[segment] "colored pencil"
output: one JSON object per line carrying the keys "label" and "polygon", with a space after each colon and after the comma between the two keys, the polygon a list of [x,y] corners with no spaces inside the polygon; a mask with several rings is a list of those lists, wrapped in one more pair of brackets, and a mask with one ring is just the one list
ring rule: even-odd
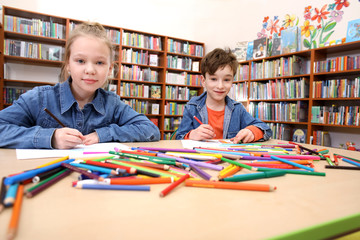
{"label": "colored pencil", "polygon": [[199,176],[204,179],[206,180],[213,181],[218,181],[218,178],[214,176],[213,178],[210,174],[209,174],[203,170],[198,167],[198,166],[191,164],[190,165],[191,169]]}
{"label": "colored pencil", "polygon": [[104,179],[104,178],[97,175],[89,172],[85,170],[79,168],[71,165],[67,163],[62,163],[61,165],[73,171],[77,172],[86,176],[90,178],[95,179],[101,181],[105,180]]}
{"label": "colored pencil", "polygon": [[275,156],[271,156],[272,159],[280,161],[296,167],[297,167],[307,170],[314,172],[314,169],[309,167],[307,167],[303,165],[299,164],[289,161],[286,159]]}
{"label": "colored pencil", "polygon": [[[174,159],[179,162],[188,164],[192,164],[197,166],[219,171],[223,169],[225,167],[221,166],[212,164],[200,161],[196,161],[188,159],[187,159],[180,157],[171,157]],[[165,154],[160,154],[158,155],[162,156]]]}
{"label": "colored pencil", "polygon": [[257,169],[248,165],[234,161],[229,159],[223,158],[221,158],[221,160],[237,166],[242,167],[249,170],[256,171],[257,171]]}
{"label": "colored pencil", "polygon": [[49,181],[47,181],[43,184],[36,188],[30,192],[27,192],[26,195],[29,198],[33,197],[44,190],[48,188],[54,184],[72,173],[72,171],[68,169],[66,169],[62,171],[64,172],[57,173],[59,174],[53,178],[49,179]]}
{"label": "colored pencil", "polygon": [[20,215],[21,211],[21,207],[23,198],[24,189],[24,185],[20,184],[18,188],[16,198],[13,209],[10,221],[8,228],[7,237],[7,239],[14,239],[16,234],[19,222]]}
{"label": "colored pencil", "polygon": [[[71,165],[80,168],[84,168],[88,170],[102,173],[114,175],[118,175],[118,172],[112,169],[98,166],[88,164],[84,163],[77,163],[73,162],[69,164]],[[124,171],[123,172],[124,174],[126,171],[125,169],[120,169]]]}
{"label": "colored pencil", "polygon": [[115,171],[119,171],[119,169],[125,170],[127,173],[134,174],[136,173],[136,169],[134,168],[123,166],[118,165],[110,163],[104,162],[100,162],[89,160],[87,160],[83,162],[90,165],[92,165],[107,168],[114,169]]}
{"label": "colored pencil", "polygon": [[5,183],[6,185],[10,185],[14,183],[23,181],[33,177],[43,172],[45,172],[58,167],[62,165],[62,163],[69,163],[75,160],[73,159],[69,159],[61,162],[56,163],[51,165],[40,168],[38,168],[21,173],[14,176],[8,177],[5,179]]}
{"label": "colored pencil", "polygon": [[221,179],[232,176],[233,175],[238,172],[242,169],[242,167],[236,166],[234,165],[230,170],[224,173],[219,175],[218,178]]}
{"label": "colored pencil", "polygon": [[340,154],[335,154],[334,152],[334,155],[336,155],[341,158],[346,158],[360,163],[360,160],[358,159],[357,159],[350,157]]}
{"label": "colored pencil", "polygon": [[54,115],[46,108],[44,108],[44,111],[49,115],[55,120],[63,127],[65,128],[66,126]]}
{"label": "colored pencil", "polygon": [[350,170],[360,170],[360,167],[346,166],[334,166],[326,165],[325,168],[333,169],[337,169]]}
{"label": "colored pencil", "polygon": [[360,163],[357,162],[346,158],[344,157],[342,157],[342,161],[349,163],[358,167],[360,167]]}
{"label": "colored pencil", "polygon": [[276,190],[276,187],[265,184],[246,183],[228,182],[218,181],[196,180],[187,179],[185,182],[186,187],[187,186],[195,187],[214,188],[225,189],[242,190],[263,191],[272,191]]}
{"label": "colored pencil", "polygon": [[120,185],[136,185],[153,184],[172,183],[174,179],[175,178],[169,177],[161,177],[157,178],[147,178],[129,179],[113,178],[105,179],[105,181],[111,184]]}
{"label": "colored pencil", "polygon": [[276,170],[272,171],[264,172],[259,172],[246,174],[242,174],[236,175],[222,179],[223,181],[230,182],[237,182],[251,180],[263,178],[267,178],[276,177],[282,176],[286,174],[286,172],[281,170]]}
{"label": "colored pencil", "polygon": [[164,197],[169,194],[172,190],[183,182],[188,178],[191,176],[188,174],[187,174],[183,176],[176,181],[171,184],[166,188],[162,191],[161,191],[159,195],[161,196],[159,197]]}
{"label": "colored pencil", "polygon": [[195,116],[192,117],[201,125],[204,124]]}
{"label": "colored pencil", "polygon": [[33,177],[32,180],[33,183],[37,183],[52,176],[57,173],[65,169],[63,168],[65,167],[60,166],[60,167],[55,168],[46,172],[41,173],[36,176]]}
{"label": "colored pencil", "polygon": [[139,149],[154,151],[167,152],[181,152],[196,153],[197,151],[189,149],[180,149],[168,148],[164,148],[148,147],[139,147]]}
{"label": "colored pencil", "polygon": [[134,185],[115,185],[97,184],[78,183],[77,183],[75,187],[81,189],[87,189],[106,190],[119,190],[138,191],[150,191],[150,186],[144,186],[138,185],[140,186]]}
{"label": "colored pencil", "polygon": [[[282,170],[286,172],[286,173],[293,174],[306,175],[321,176],[325,176],[327,175],[323,172],[312,172],[303,170],[291,169],[281,169]],[[274,169],[270,168],[260,167],[259,166],[258,171],[274,171]],[[281,170],[279,169],[277,169],[275,170]]]}
{"label": "colored pencil", "polygon": [[66,157],[59,158],[49,162],[36,167],[36,168],[40,168],[48,166],[56,163],[61,162],[65,160],[68,160],[69,158],[69,156],[64,156]]}

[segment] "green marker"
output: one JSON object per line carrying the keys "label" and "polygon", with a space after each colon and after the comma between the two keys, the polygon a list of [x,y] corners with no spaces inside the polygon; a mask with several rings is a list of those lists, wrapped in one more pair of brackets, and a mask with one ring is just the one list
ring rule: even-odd
{"label": "green marker", "polygon": [[232,182],[237,182],[251,180],[255,179],[266,178],[282,176],[286,174],[286,171],[280,170],[272,170],[274,171],[260,172],[247,174],[243,174],[235,175],[231,177],[224,178],[223,181]]}
{"label": "green marker", "polygon": [[[303,170],[291,169],[282,169],[282,171],[284,171],[289,174],[293,174],[308,175],[321,176],[325,176],[327,175],[323,172],[312,172]],[[264,171],[268,172],[273,171],[278,171],[271,168],[261,167],[260,167],[256,169],[258,169],[258,171]]]}

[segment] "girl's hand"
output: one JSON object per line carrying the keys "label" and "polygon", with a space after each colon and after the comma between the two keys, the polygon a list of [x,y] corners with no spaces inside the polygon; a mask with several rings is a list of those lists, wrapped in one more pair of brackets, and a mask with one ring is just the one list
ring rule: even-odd
{"label": "girl's hand", "polygon": [[197,140],[212,139],[216,136],[215,135],[213,128],[209,125],[207,124],[203,124],[196,128],[196,129],[191,131],[189,135],[189,139],[193,140]]}
{"label": "girl's hand", "polygon": [[92,132],[94,133],[91,133],[87,135],[84,136],[84,138],[83,142],[85,145],[89,145],[99,143],[99,138],[96,132]]}
{"label": "girl's hand", "polygon": [[240,142],[246,143],[253,142],[255,138],[255,137],[252,131],[248,129],[241,129],[234,138],[230,139],[232,142],[236,144]]}
{"label": "girl's hand", "polygon": [[52,140],[52,146],[57,149],[70,149],[80,144],[83,144],[84,137],[81,132],[75,129],[69,128],[59,128],[61,129],[56,129],[53,135]]}

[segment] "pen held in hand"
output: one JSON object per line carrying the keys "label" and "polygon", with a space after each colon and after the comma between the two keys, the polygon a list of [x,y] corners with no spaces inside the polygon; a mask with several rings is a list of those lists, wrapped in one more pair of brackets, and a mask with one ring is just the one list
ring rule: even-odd
{"label": "pen held in hand", "polygon": [[49,115],[55,120],[63,127],[67,127],[55,116],[46,108],[44,108],[44,111]]}

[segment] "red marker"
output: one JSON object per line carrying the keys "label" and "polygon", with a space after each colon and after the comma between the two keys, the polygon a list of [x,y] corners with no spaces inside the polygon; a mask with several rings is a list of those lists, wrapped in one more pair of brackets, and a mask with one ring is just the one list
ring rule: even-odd
{"label": "red marker", "polygon": [[195,116],[194,115],[194,119],[198,122],[199,122],[200,125],[204,124]]}

